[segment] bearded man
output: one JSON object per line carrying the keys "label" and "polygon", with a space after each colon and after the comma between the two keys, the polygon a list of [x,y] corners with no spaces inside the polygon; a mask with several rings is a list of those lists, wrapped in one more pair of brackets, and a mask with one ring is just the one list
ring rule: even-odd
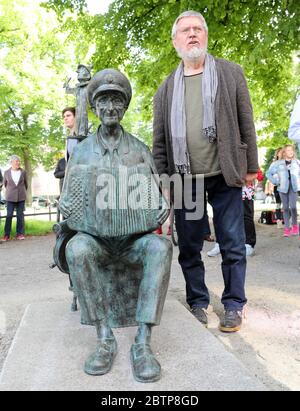
{"label": "bearded man", "polygon": [[[154,131],[153,154],[157,170],[161,175],[178,173],[183,176],[190,174],[193,180],[193,198],[195,197],[197,176],[204,176],[204,188],[203,203],[206,197],[213,209],[213,219],[222,257],[222,269],[225,286],[222,298],[222,302],[225,308],[225,316],[220,325],[221,332],[234,332],[240,329],[242,322],[242,313],[246,300],[245,289],[246,257],[242,194],[242,186],[251,184],[256,177],[258,168],[256,136],[249,93],[241,67],[234,63],[214,57],[207,53],[208,29],[204,18],[199,12],[190,11],[182,13],[176,20],[172,30],[172,42],[181,60],[179,67],[167,78],[157,91],[154,101]],[[186,281],[187,302],[192,312],[200,322],[207,326],[207,315],[206,310],[209,304],[209,294],[205,282],[205,268],[200,253],[202,249],[205,233],[205,218],[189,220],[187,214],[192,212],[184,207],[175,211],[180,253],[179,259]]]}

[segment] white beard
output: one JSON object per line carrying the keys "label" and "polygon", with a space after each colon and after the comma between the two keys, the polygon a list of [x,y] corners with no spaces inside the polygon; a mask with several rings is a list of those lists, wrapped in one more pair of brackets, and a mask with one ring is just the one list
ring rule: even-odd
{"label": "white beard", "polygon": [[206,55],[207,51],[207,46],[206,46],[202,48],[197,47],[193,47],[193,48],[187,51],[183,51],[179,48],[176,48],[177,53],[180,58],[185,61],[185,60],[190,61],[198,60]]}

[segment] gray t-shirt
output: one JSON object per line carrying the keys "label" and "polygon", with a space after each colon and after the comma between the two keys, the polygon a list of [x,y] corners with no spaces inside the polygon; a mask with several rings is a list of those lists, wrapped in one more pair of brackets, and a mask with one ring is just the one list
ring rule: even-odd
{"label": "gray t-shirt", "polygon": [[67,137],[66,146],[66,161],[68,162],[69,159],[75,147],[78,143],[78,140],[74,138],[71,138]]}
{"label": "gray t-shirt", "polygon": [[218,153],[217,142],[210,143],[207,137],[203,133],[203,112],[202,89],[202,74],[190,76],[185,76],[185,104],[187,128],[187,144],[190,157],[191,169],[192,174],[203,174],[207,177],[214,176],[222,173],[221,172],[218,157]]}

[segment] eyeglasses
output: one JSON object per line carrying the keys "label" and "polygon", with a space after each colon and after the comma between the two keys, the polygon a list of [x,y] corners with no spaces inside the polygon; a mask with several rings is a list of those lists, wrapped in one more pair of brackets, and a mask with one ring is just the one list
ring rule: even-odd
{"label": "eyeglasses", "polygon": [[195,34],[199,34],[204,30],[203,27],[197,26],[193,26],[195,27],[187,27],[183,29],[179,30],[180,33],[186,35],[188,35],[192,29]]}
{"label": "eyeglasses", "polygon": [[105,105],[111,103],[116,107],[123,107],[124,105],[125,104],[123,99],[117,96],[107,96],[103,95],[105,96],[100,96],[97,100],[96,105],[100,107],[107,106]]}

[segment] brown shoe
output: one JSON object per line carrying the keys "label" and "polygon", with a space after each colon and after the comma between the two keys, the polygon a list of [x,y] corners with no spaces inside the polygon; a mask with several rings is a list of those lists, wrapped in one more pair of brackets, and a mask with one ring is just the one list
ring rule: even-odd
{"label": "brown shoe", "polygon": [[236,332],[240,330],[242,325],[242,313],[241,311],[227,310],[225,312],[224,318],[220,323],[219,327],[220,331],[228,333],[231,333]]}

